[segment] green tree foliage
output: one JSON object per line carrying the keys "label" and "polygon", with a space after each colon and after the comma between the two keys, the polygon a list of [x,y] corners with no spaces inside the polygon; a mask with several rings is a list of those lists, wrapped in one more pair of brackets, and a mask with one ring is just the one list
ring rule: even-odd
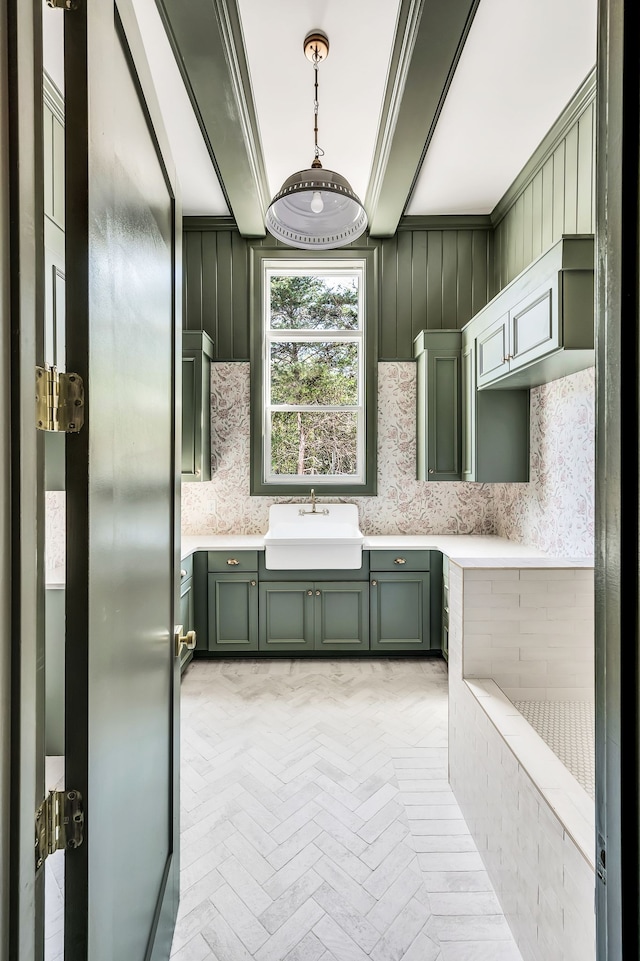
{"label": "green tree foliage", "polygon": [[[327,332],[327,338],[318,342],[271,341],[271,404],[286,404],[316,407],[331,406],[356,406],[358,401],[358,346],[354,343],[345,343],[330,339],[329,332],[334,335],[358,328],[358,291],[356,278],[341,281],[317,276],[292,275],[271,277],[271,328],[279,330]],[[272,472],[279,475],[355,474],[357,467],[357,416],[351,412],[320,411],[274,412],[272,420],[271,447]]]}

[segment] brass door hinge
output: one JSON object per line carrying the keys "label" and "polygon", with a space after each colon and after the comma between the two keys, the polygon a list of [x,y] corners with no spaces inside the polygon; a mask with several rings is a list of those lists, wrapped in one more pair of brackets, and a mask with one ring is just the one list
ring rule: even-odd
{"label": "brass door hinge", "polygon": [[55,367],[36,367],[36,426],[39,430],[78,433],[84,424],[84,387],[82,378],[76,372],[58,372]]}
{"label": "brass door hinge", "polygon": [[84,814],[81,794],[73,789],[68,791],[50,791],[35,813],[35,865],[37,870],[41,867],[48,856],[57,850],[74,849],[80,846],[83,840]]}

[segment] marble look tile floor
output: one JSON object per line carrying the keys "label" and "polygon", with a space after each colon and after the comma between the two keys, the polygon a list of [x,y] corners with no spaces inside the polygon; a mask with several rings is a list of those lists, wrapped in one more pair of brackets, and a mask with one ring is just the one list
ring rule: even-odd
{"label": "marble look tile floor", "polygon": [[522,961],[447,780],[447,676],[444,661],[425,659],[298,659],[292,660],[198,660],[189,665],[182,682],[182,822],[181,901],[171,961],[422,961]]}

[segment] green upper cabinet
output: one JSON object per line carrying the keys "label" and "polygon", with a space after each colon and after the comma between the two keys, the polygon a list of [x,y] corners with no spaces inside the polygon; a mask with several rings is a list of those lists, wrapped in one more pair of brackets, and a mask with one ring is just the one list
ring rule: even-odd
{"label": "green upper cabinet", "polygon": [[528,388],[478,391],[476,385],[477,370],[476,357],[476,341],[467,329],[462,335],[461,365],[462,371],[462,479],[467,482],[490,483],[523,483],[529,481],[530,397]]}
{"label": "green upper cabinet", "polygon": [[206,332],[184,330],[182,334],[182,457],[181,476],[183,481],[202,481],[211,479],[210,404],[210,367],[213,356],[213,343]]}
{"label": "green upper cabinet", "polygon": [[464,328],[465,342],[474,337],[476,342],[477,388],[481,391],[488,387],[506,389],[534,387],[594,365],[594,244],[592,234],[563,237],[522,272],[482,309]]}
{"label": "green upper cabinet", "polygon": [[417,363],[417,480],[452,481],[461,479],[461,335],[459,330],[423,330],[414,341],[414,353]]}

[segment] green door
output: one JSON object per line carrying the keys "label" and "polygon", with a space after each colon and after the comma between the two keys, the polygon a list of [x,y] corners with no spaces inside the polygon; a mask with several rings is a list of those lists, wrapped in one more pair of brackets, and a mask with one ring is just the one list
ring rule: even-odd
{"label": "green door", "polygon": [[180,264],[181,215],[171,161],[131,0],[84,3],[64,16],[66,119],[66,367],[83,377],[88,414],[81,432],[65,436],[67,509],[65,681],[65,785],[83,794],[87,829],[81,846],[66,851],[64,943],[65,961],[158,961],[169,957],[179,895],[179,719],[180,667],[173,636],[179,613],[179,429],[176,425],[176,383],[179,377],[181,311]]}
{"label": "green door", "polygon": [[239,653],[254,652],[258,650],[258,599],[257,572],[249,572],[244,574],[208,573],[208,650],[219,653]]}
{"label": "green door", "polygon": [[315,650],[328,652],[363,651],[369,650],[369,583],[316,582],[314,586],[315,614]]}
{"label": "green door", "polygon": [[313,584],[308,582],[261,582],[259,589],[260,651],[289,652],[294,654],[314,651],[314,641],[315,589]]}
{"label": "green door", "polygon": [[403,574],[379,572],[371,579],[370,607],[371,651],[392,651],[424,651],[430,649],[430,575],[427,571]]}

